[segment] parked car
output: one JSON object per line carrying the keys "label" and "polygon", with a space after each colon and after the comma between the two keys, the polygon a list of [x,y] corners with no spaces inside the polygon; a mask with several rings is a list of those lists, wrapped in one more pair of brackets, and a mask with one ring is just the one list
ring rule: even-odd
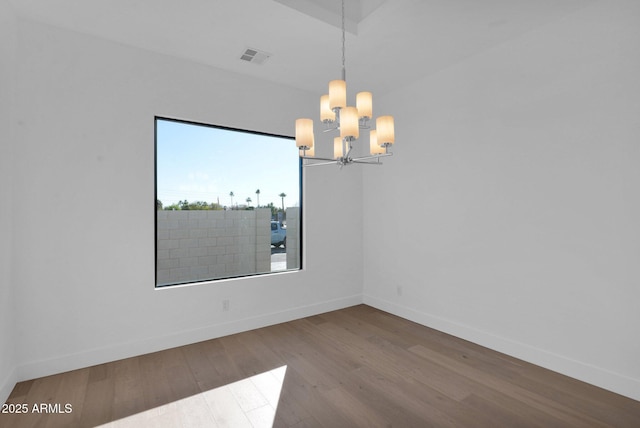
{"label": "parked car", "polygon": [[277,221],[271,221],[271,244],[278,248],[281,244],[286,247],[286,227]]}

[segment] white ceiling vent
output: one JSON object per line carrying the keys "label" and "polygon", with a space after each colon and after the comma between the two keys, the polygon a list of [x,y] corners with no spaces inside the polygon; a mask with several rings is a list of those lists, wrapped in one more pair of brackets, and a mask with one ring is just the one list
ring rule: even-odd
{"label": "white ceiling vent", "polygon": [[248,48],[241,54],[240,58],[241,60],[249,62],[260,65],[264,63],[272,54],[252,48]]}

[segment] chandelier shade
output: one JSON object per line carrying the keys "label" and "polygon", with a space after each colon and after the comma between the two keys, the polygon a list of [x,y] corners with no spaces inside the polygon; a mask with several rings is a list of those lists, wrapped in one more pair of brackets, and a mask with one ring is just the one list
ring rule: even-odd
{"label": "chandelier shade", "polygon": [[343,108],[340,112],[340,136],[343,138],[351,138],[355,139],[359,138],[359,130],[358,111],[356,107],[348,106]]}
{"label": "chandelier shade", "polygon": [[329,99],[329,95],[327,94],[322,96],[321,97],[320,101],[321,121],[324,123],[333,123],[336,118],[336,114],[330,107]]}
{"label": "chandelier shade", "polygon": [[338,109],[346,107],[346,80],[333,80],[329,82],[329,105],[331,110]]}
{"label": "chandelier shade", "polygon": [[372,92],[359,92],[356,96],[356,107],[358,111],[359,118],[370,119],[372,116]]}
{"label": "chandelier shade", "polygon": [[378,144],[377,135],[377,131],[375,130],[371,130],[370,133],[370,153],[372,156],[379,155],[385,153],[385,148],[381,146]]}
{"label": "chandelier shade", "polygon": [[341,137],[335,137],[334,140],[334,149],[333,151],[334,155],[334,159],[338,159],[342,157],[343,155],[343,141]]}
{"label": "chandelier shade", "polygon": [[306,118],[301,118],[296,120],[296,146],[300,149],[308,149],[313,147],[314,138],[313,127],[313,120]]}
{"label": "chandelier shade", "polygon": [[392,116],[381,116],[376,119],[377,136],[378,140],[378,144],[383,145],[385,144],[392,145],[395,143],[394,125],[394,120]]}
{"label": "chandelier shade", "polygon": [[310,148],[305,150],[300,150],[299,153],[301,157],[304,156],[314,157],[315,155],[315,145]]}

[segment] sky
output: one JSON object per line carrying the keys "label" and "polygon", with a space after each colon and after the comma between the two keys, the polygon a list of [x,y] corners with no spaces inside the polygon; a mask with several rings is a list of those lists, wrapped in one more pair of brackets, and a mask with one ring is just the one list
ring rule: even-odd
{"label": "sky", "polygon": [[299,156],[294,139],[261,135],[181,122],[158,119],[156,143],[157,181],[157,197],[165,207],[183,200],[194,201],[218,202],[223,206],[231,206],[230,192],[234,192],[233,205],[247,205],[246,199],[251,197],[250,205],[255,207],[257,202],[256,189],[260,190],[259,201],[261,207],[271,202],[279,208],[282,204],[280,193],[288,195],[284,199],[285,206],[299,206]]}

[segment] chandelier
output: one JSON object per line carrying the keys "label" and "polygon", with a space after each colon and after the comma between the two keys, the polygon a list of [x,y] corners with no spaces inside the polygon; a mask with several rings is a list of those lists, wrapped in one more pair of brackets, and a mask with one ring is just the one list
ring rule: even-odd
{"label": "chandelier", "polygon": [[[333,139],[333,158],[315,157],[315,140],[312,119],[304,118],[297,119],[295,125],[295,139],[301,158],[306,160],[304,166],[335,164],[342,166],[356,163],[365,164],[382,164],[380,158],[393,155],[388,149],[395,143],[394,126],[394,120],[392,116],[380,116],[375,119],[375,129],[371,129],[372,115],[372,92],[359,92],[356,96],[356,106],[347,106],[345,55],[345,4],[342,0],[342,80],[330,80],[328,94],[322,95],[320,99],[320,118],[324,127],[324,132],[338,131],[340,135]],[[360,130],[369,130],[369,148],[370,156],[352,157],[353,143],[360,138]]]}

